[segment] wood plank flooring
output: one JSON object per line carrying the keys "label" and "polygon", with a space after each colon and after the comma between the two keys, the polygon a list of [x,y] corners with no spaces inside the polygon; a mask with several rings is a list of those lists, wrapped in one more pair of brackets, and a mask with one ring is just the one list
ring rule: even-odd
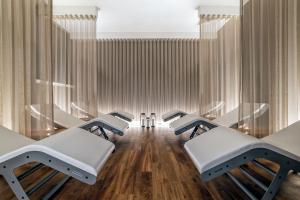
{"label": "wood plank flooring", "polygon": [[[146,200],[150,199],[157,200],[191,200],[195,199],[200,200],[218,200],[225,199],[232,200],[248,199],[225,175],[207,183],[202,182],[196,169],[184,150],[183,145],[187,140],[189,135],[175,136],[170,129],[164,128],[158,128],[147,130],[143,130],[139,128],[131,128],[124,137],[113,136],[112,139],[116,144],[116,151],[110,158],[103,168],[95,185],[91,186],[83,184],[72,178],[55,197],[55,200],[112,200]],[[300,199],[300,176],[294,174],[290,174],[285,182],[276,198],[278,200],[285,200]],[[37,192],[30,196],[31,199],[39,199],[56,184],[63,175],[59,175],[52,180]],[[50,172],[51,169],[44,167],[23,181],[22,185],[26,188],[32,185],[33,181]],[[15,198],[7,185],[1,177],[0,180],[0,200],[10,200]],[[236,170],[232,172],[237,175],[245,184],[252,187],[257,194],[262,192]],[[250,165],[250,168],[265,176],[263,172]],[[18,174],[29,166],[25,166],[17,170]],[[267,163],[270,167],[277,168],[271,163]]]}

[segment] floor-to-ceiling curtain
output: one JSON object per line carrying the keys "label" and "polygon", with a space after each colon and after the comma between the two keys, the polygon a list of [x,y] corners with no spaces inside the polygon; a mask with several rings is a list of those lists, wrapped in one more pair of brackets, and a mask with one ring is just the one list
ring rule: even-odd
{"label": "floor-to-ceiling curtain", "polygon": [[[250,109],[241,107],[240,112],[240,117],[247,115],[252,114],[251,120],[242,125],[248,128],[251,134],[260,137],[273,133],[278,130],[283,128],[299,119],[299,99],[300,64],[299,51],[299,15],[300,11],[299,6],[299,0],[242,0],[242,47],[243,51],[242,55],[241,86],[241,94],[240,103],[248,102],[251,104]],[[267,113],[261,117],[255,120],[254,111],[254,104],[265,103],[269,104],[269,109]]]}
{"label": "floor-to-ceiling curtain", "polygon": [[[200,49],[199,53],[200,67],[200,83],[199,87],[200,93],[200,113],[206,113],[211,110],[210,115],[216,117],[237,107],[239,103],[239,81],[240,57],[240,20],[239,16],[202,15],[200,18]],[[220,108],[221,103],[224,105],[222,109],[217,109],[218,112],[215,112],[214,108]]]}
{"label": "floor-to-ceiling curtain", "polygon": [[[297,34],[297,48],[298,54],[297,58],[298,66],[298,77],[300,77],[300,68],[299,70],[300,66],[300,4],[298,1],[297,6]],[[299,91],[300,91],[300,78],[298,78],[298,82],[297,86],[298,90]],[[298,116],[300,113],[300,104],[298,107]],[[298,93],[298,100],[300,100],[300,92],[299,92]]]}
{"label": "floor-to-ceiling curtain", "polygon": [[55,103],[61,108],[67,111],[72,111],[75,115],[79,116],[80,112],[78,109],[70,109],[76,107],[86,111],[92,115],[97,115],[97,96],[98,92],[97,77],[97,63],[96,30],[96,16],[82,15],[64,15],[62,16],[54,16],[54,22],[56,23],[55,45],[55,65],[54,80],[55,96],[54,94]]}
{"label": "floor-to-ceiling curtain", "polygon": [[53,41],[52,39],[53,49],[52,48],[53,56],[53,95],[54,101],[53,99],[54,104],[58,106],[62,109],[68,112],[71,112],[71,98],[72,90],[75,87],[71,85],[71,79],[70,60],[71,62],[70,46],[71,42],[70,37],[70,33],[60,25],[53,21],[52,35]]}
{"label": "floor-to-ceiling curtain", "polygon": [[198,88],[200,83],[199,74],[199,57],[198,51],[199,39],[105,39],[98,41],[97,47],[98,51],[98,84],[99,88],[98,101],[98,106],[99,112],[110,112],[113,110],[122,110],[130,112],[138,117],[143,111],[149,115],[154,111],[159,119],[161,114],[173,109],[180,109],[189,112],[194,112],[199,110],[199,92]]}
{"label": "floor-to-ceiling curtain", "polygon": [[[43,137],[47,134],[47,130],[52,129],[52,92],[51,59],[51,32],[52,10],[52,0],[1,0],[0,3],[0,124],[30,137],[39,138]],[[32,118],[30,107],[33,104],[39,104],[41,109],[41,114],[38,119]]]}

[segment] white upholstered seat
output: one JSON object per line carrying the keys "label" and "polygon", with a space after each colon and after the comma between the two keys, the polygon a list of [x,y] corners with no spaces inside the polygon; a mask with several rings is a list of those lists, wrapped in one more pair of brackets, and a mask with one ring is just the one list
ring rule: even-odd
{"label": "white upholstered seat", "polygon": [[66,112],[55,106],[54,109],[54,120],[55,124],[56,124],[65,128],[78,127],[85,123],[86,122],[82,120],[78,118],[77,118],[70,114]]}
{"label": "white upholstered seat", "polygon": [[162,115],[163,122],[164,121],[165,121],[173,117],[174,116],[176,116],[181,114],[186,115],[184,114],[188,114],[184,112],[179,110],[173,110],[171,111],[166,113]]}
{"label": "white upholstered seat", "polygon": [[253,137],[248,136],[239,132],[235,130],[224,127],[217,127],[185,143],[184,147],[193,161],[200,173],[202,173],[209,169],[214,167],[221,163],[222,163],[253,148],[258,145],[264,144],[263,142]]}
{"label": "white upholstered seat", "polygon": [[134,119],[134,115],[130,113],[122,111],[114,111],[110,113],[108,113],[114,116],[121,117],[119,118],[125,119],[129,121],[132,121]]}
{"label": "white upholstered seat", "polygon": [[207,119],[205,119],[194,114],[189,114],[187,115],[186,115],[177,120],[174,121],[169,124],[171,125],[169,125],[175,132],[191,124],[200,120],[204,120],[204,121],[206,120],[207,122]]}
{"label": "white upholstered seat", "polygon": [[107,159],[114,149],[115,148],[114,144],[104,139],[88,133],[88,132],[79,128],[72,128],[47,138],[39,141],[35,141],[27,138],[2,127],[0,127],[0,163],[1,163],[25,153],[34,152],[40,152],[56,158],[91,174],[96,176]]}
{"label": "white upholstered seat", "polygon": [[[111,126],[115,129],[121,132],[123,132],[129,127],[128,123],[122,120],[118,119],[111,115],[106,115],[102,114],[97,118],[93,119],[85,123],[86,124],[88,124],[94,122],[100,122]],[[84,127],[84,124],[83,125]]]}
{"label": "white upholstered seat", "polygon": [[[178,119],[171,123],[170,122],[170,127],[176,132],[190,126],[196,122],[199,121],[199,125],[202,122],[206,122],[206,124],[210,124],[214,126],[217,126],[232,127],[239,122],[239,108],[236,108],[216,119],[211,121],[207,119],[201,117],[195,114],[188,114]],[[241,120],[248,120],[253,114],[255,118],[257,118],[264,114],[268,108],[268,104],[254,104],[254,113],[243,116]],[[250,110],[250,104],[246,104],[244,105],[245,113],[251,113]]]}
{"label": "white upholstered seat", "polygon": [[[78,127],[82,127],[86,125],[97,121],[101,122],[105,124],[113,129],[120,131],[118,132],[123,132],[124,130],[128,128],[129,124],[120,119],[118,119],[110,115],[100,114],[99,114],[98,118],[95,118],[89,121],[84,121],[75,117],[72,115],[62,110],[58,107],[54,105],[54,121],[58,126],[66,128]],[[39,106],[37,105],[31,105],[31,110],[36,112],[31,113],[35,116],[39,111]]]}
{"label": "white upholstered seat", "polygon": [[214,167],[240,155],[248,151],[253,149],[264,148],[278,153],[292,159],[300,162],[300,147],[298,143],[300,140],[300,136],[299,132],[300,128],[300,122],[298,122],[282,130],[277,133],[262,139],[258,139],[254,137],[247,135],[233,129],[225,127],[218,127],[211,130],[185,143],[184,147],[193,161],[200,173],[202,173]]}

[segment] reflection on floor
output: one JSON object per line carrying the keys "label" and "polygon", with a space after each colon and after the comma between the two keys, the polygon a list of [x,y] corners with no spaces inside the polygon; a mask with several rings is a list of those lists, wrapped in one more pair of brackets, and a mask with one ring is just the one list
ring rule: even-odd
{"label": "reflection on floor", "polygon": [[[166,199],[170,200],[183,199],[206,199],[248,199],[225,175],[207,183],[203,183],[199,177],[198,173],[192,162],[183,149],[183,144],[188,138],[188,134],[179,137],[174,135],[170,129],[164,128],[158,128],[147,130],[143,130],[139,128],[129,129],[125,137],[112,136],[116,143],[117,149],[103,168],[96,184],[92,186],[86,185],[81,183],[75,179],[71,179],[57,195],[55,200],[65,200],[70,199],[75,200],[86,199],[117,200],[138,199],[136,200],[150,199],[161,200]],[[283,200],[293,199],[300,196],[300,176],[291,173],[275,199]],[[27,189],[36,180],[50,172],[50,169],[44,167],[22,181],[22,185]],[[31,199],[39,199],[57,183],[62,176],[58,176],[48,183],[37,192],[30,196]],[[1,177],[0,180],[0,200],[6,200],[15,199],[9,188]],[[244,184],[251,186],[257,194],[260,194],[259,188],[255,186],[236,170],[234,172]],[[249,164],[250,168],[266,176],[263,172]],[[28,166],[24,166],[17,171],[23,171]],[[266,163],[273,167],[272,163]]]}

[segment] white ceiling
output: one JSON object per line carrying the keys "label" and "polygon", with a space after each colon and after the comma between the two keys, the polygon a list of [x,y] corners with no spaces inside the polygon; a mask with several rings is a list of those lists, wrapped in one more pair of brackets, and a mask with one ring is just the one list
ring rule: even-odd
{"label": "white ceiling", "polygon": [[[221,6],[222,5],[231,6],[235,6],[239,5],[240,0],[192,0],[192,5],[194,5],[196,7],[203,5]],[[75,6],[77,5],[94,6],[101,6],[101,4],[106,0],[53,0],[54,4],[57,5],[71,5]],[[139,0],[140,3],[141,0]],[[127,0],[123,0],[125,1]]]}
{"label": "white ceiling", "polygon": [[134,37],[151,37],[193,37],[198,31],[198,17],[197,8],[202,5],[211,6],[228,6],[239,5],[239,0],[53,0],[54,6],[98,6],[100,9],[97,27],[100,35],[109,35],[113,37]]}

